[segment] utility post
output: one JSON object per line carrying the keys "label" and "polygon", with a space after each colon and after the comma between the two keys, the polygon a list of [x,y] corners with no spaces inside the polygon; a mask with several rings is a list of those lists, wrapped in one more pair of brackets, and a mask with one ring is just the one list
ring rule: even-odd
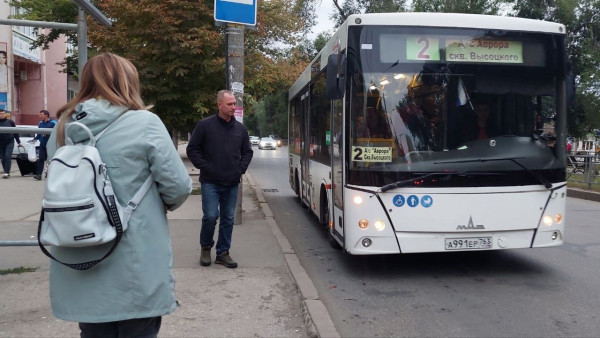
{"label": "utility post", "polygon": [[78,32],[77,36],[78,48],[78,75],[80,80],[81,78],[82,72],[88,58],[87,47],[88,42],[87,33],[87,29],[86,14],[83,8],[80,6],[78,9]]}
{"label": "utility post", "polygon": [[[235,117],[238,121],[243,123],[244,68],[244,29],[243,25],[228,23],[226,30],[226,44],[227,48],[226,55],[226,88],[232,92],[236,100],[236,106]],[[242,223],[242,206],[243,184],[240,182],[238,190],[235,215],[233,224],[238,225]]]}
{"label": "utility post", "polygon": [[[233,93],[236,100],[236,106],[235,117],[239,122],[243,123],[244,70],[244,30],[247,28],[253,28],[256,24],[257,0],[215,0],[214,18],[217,26],[226,26],[226,88]],[[236,208],[234,219],[234,224],[238,225],[242,223],[242,206],[243,184],[239,183]]]}

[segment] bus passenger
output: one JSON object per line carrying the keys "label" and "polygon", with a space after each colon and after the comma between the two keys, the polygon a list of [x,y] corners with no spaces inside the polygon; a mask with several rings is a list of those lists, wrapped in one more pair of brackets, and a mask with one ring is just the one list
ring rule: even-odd
{"label": "bus passenger", "polygon": [[463,126],[464,134],[464,142],[475,140],[487,139],[498,135],[492,123],[490,123],[490,115],[492,108],[493,102],[491,98],[484,96],[477,96],[472,98],[473,114],[468,115],[467,120]]}

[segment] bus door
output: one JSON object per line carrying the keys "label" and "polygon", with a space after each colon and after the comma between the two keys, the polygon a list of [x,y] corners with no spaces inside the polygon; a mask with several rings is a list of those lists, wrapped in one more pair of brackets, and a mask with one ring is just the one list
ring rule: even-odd
{"label": "bus door", "polygon": [[343,201],[343,163],[344,147],[343,116],[343,100],[332,100],[331,111],[332,111],[331,118],[331,157],[331,194],[329,200],[329,209],[332,214],[329,219],[332,221],[331,235],[337,237],[343,244],[343,212],[344,208]]}
{"label": "bus door", "polygon": [[301,97],[301,131],[302,135],[301,140],[302,140],[301,149],[301,160],[300,158],[301,172],[300,182],[301,188],[301,202],[310,207],[309,194],[309,179],[310,175],[309,168],[310,148],[309,127],[309,93],[307,90]]}

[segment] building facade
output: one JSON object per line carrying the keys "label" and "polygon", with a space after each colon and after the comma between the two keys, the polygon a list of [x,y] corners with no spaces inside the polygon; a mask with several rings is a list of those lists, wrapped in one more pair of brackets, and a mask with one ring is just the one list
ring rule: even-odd
{"label": "building facade", "polygon": [[[52,117],[56,117],[56,110],[68,101],[68,78],[63,66],[58,64],[64,61],[67,54],[67,45],[66,37],[62,36],[51,44],[49,49],[45,50],[39,48],[31,49],[32,42],[36,40],[36,35],[32,27],[0,25],[0,106],[10,113],[10,117],[17,125],[37,125],[39,121],[39,111],[44,109],[49,111]],[[0,19],[8,19],[9,14],[14,14],[14,10],[6,1],[0,1]]]}

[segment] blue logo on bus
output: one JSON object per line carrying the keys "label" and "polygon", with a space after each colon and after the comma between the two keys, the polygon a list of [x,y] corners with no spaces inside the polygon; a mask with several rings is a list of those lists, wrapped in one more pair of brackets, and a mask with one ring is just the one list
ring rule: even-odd
{"label": "blue logo on bus", "polygon": [[428,208],[432,205],[433,201],[432,197],[428,195],[426,195],[421,198],[421,205],[426,208]]}
{"label": "blue logo on bus", "polygon": [[405,204],[405,200],[404,196],[400,195],[395,195],[397,196],[394,196],[393,202],[395,206],[400,207],[404,205]]}
{"label": "blue logo on bus", "polygon": [[415,195],[409,195],[407,199],[407,203],[409,207],[414,207],[418,206],[419,202],[419,198]]}

